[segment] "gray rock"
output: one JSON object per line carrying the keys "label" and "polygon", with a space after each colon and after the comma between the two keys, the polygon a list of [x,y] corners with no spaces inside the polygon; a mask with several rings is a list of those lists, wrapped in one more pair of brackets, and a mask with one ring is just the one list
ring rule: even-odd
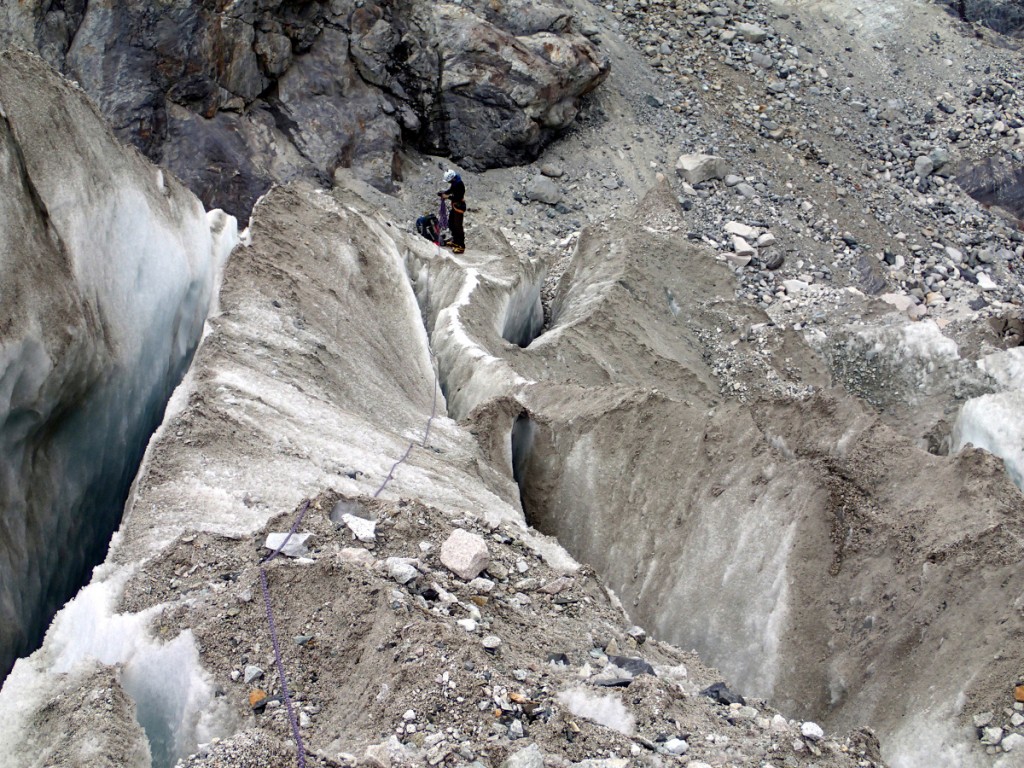
{"label": "gray rock", "polygon": [[1001,727],[987,727],[983,729],[981,740],[982,744],[994,746],[999,745],[1003,738],[1004,732]]}
{"label": "gray rock", "polygon": [[747,240],[750,240],[758,237],[759,229],[742,223],[737,221],[728,221],[723,228],[726,233],[738,236]]}
{"label": "gray rock", "polygon": [[252,683],[256,680],[261,679],[264,675],[264,671],[256,665],[247,665],[244,669],[243,679],[246,684]]}
{"label": "gray rock", "polygon": [[905,106],[901,100],[897,99],[889,99],[884,108],[880,110],[878,114],[879,118],[888,122],[894,122],[901,119],[905,116]]}
{"label": "gray rock", "polygon": [[502,764],[502,768],[544,768],[544,756],[537,744],[533,743],[521,750],[509,756]]}
{"label": "gray rock", "polygon": [[[574,34],[514,36],[454,4],[434,4],[430,6],[436,24],[438,49],[443,52],[440,64],[440,107],[448,119],[430,124],[429,140],[446,146],[460,164],[473,170],[533,161],[542,147],[576,117],[580,97],[601,82],[610,70],[609,58],[583,36]],[[421,93],[425,108],[431,93]]]}
{"label": "gray rock", "polygon": [[760,43],[767,39],[768,34],[767,31],[755,25],[747,23],[740,23],[735,26],[736,32],[742,37],[749,42],[756,43]]}
{"label": "gray rock", "polygon": [[987,292],[995,291],[999,290],[999,286],[986,272],[978,272],[976,276],[977,278],[977,284],[980,289]]}
{"label": "gray rock", "polygon": [[488,594],[493,591],[495,584],[493,581],[482,577],[478,577],[473,579],[468,583],[467,587],[477,594]]}
{"label": "gray rock", "polygon": [[732,238],[733,249],[737,256],[741,256],[752,257],[756,252],[754,248],[742,237],[735,235]]}
{"label": "gray rock", "polygon": [[811,741],[821,741],[824,737],[824,731],[819,725],[811,721],[802,722],[801,729],[801,735],[805,738]]}
{"label": "gray rock", "polygon": [[289,536],[288,532],[277,532],[268,534],[265,540],[264,547],[275,552],[281,546],[280,555],[296,558],[305,557],[308,553],[306,542],[314,535],[310,533],[294,533]]}
{"label": "gray rock", "polygon": [[388,558],[385,562],[386,564],[388,576],[398,583],[404,585],[415,579],[419,576],[418,570],[412,565],[401,558]]}
{"label": "gray rock", "polygon": [[1017,733],[1012,733],[1002,738],[1000,742],[1000,746],[1005,752],[1018,751],[1024,749],[1024,735]]}
{"label": "gray rock", "polygon": [[728,172],[728,166],[725,160],[719,156],[697,154],[679,156],[675,166],[676,173],[686,182],[692,185],[715,179],[722,179]]}
{"label": "gray rock", "polygon": [[925,178],[931,175],[935,169],[935,165],[929,156],[920,156],[915,160],[914,167],[914,171],[916,175],[922,178]]}
{"label": "gray rock", "polygon": [[376,539],[375,531],[376,525],[375,521],[364,519],[347,513],[342,516],[342,521],[352,533],[356,539],[364,543],[374,543]]}
{"label": "gray rock", "polygon": [[542,165],[540,171],[543,176],[554,178],[561,178],[564,174],[562,167],[556,164],[547,163]]}
{"label": "gray rock", "polygon": [[290,38],[283,34],[267,31],[259,31],[256,36],[255,51],[262,67],[270,76],[275,77],[281,75],[288,67],[292,60],[292,44]]}
{"label": "gray rock", "polygon": [[665,750],[671,754],[678,755],[684,755],[689,749],[689,744],[684,739],[676,738],[671,738],[665,742],[664,746]]}
{"label": "gray rock", "polygon": [[929,153],[929,157],[933,164],[935,172],[936,171],[940,170],[950,162],[950,153],[948,149],[941,147],[936,147]]}
{"label": "gray rock", "polygon": [[551,205],[555,205],[561,201],[562,196],[557,184],[550,179],[542,175],[537,175],[528,184],[525,193],[527,198],[534,201],[541,202]]}
{"label": "gray rock", "polygon": [[609,653],[608,658],[609,663],[633,676],[643,674],[654,675],[655,671],[651,665],[642,658],[628,657],[620,656]]}
{"label": "gray rock", "polygon": [[887,293],[879,296],[882,301],[894,307],[900,312],[906,312],[908,309],[916,304],[915,300],[909,296],[902,294]]}

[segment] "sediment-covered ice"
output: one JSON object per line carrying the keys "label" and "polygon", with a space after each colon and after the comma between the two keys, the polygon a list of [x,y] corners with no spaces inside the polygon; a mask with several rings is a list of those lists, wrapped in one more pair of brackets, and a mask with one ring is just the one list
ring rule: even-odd
{"label": "sediment-covered ice", "polygon": [[44,650],[15,666],[0,695],[7,717],[0,719],[0,742],[15,750],[0,757],[0,765],[33,765],[42,755],[24,749],[24,733],[31,728],[31,719],[41,696],[51,695],[52,676],[59,678],[95,664],[119,666],[119,683],[134,703],[135,717],[145,734],[152,766],[171,766],[179,757],[195,750],[196,745],[228,731],[232,717],[223,700],[215,697],[215,688],[201,666],[193,634],[187,629],[166,642],[152,638],[149,623],[162,610],[160,606],[138,613],[119,614],[115,607],[129,572],[127,568],[104,580],[97,580],[85,587],[58,615],[48,633]]}
{"label": "sediment-covered ice", "polygon": [[38,59],[22,52],[0,54],[0,169],[4,192],[0,197],[0,299],[6,320],[0,327],[0,676],[6,675],[15,658],[37,646],[47,622],[103,556],[149,436],[159,422],[168,397],[187,368],[214,297],[219,272],[237,238],[235,220],[218,211],[207,214],[197,199],[177,182],[116,141],[88,101]]}

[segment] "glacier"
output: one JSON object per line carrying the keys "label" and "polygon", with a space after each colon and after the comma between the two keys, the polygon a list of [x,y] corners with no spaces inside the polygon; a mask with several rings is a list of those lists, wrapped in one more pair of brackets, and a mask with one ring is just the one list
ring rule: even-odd
{"label": "glacier", "polygon": [[[929,456],[838,390],[799,399],[776,397],[771,382],[785,382],[791,362],[810,367],[810,352],[786,337],[755,378],[769,383],[752,407],[723,398],[709,360],[722,354],[705,330],[766,319],[733,302],[733,277],[680,237],[643,228],[641,214],[586,231],[559,288],[551,327],[540,337],[542,265],[507,248],[455,258],[396,228],[383,200],[295,185],[272,191],[256,208],[251,245],[228,262],[222,308],[148,447],[145,438],[203,331],[223,265],[238,236],[233,219],[203,209],[161,172],[112,146],[79,94],[60,93],[70,123],[34,117],[26,87],[49,98],[50,76],[28,58],[5,56],[0,63],[3,162],[16,193],[0,207],[10,260],[0,263],[14,321],[2,332],[4,492],[21,492],[26,573],[3,574],[5,583],[38,578],[40,600],[54,598],[44,568],[85,552],[104,497],[114,526],[139,453],[146,451],[121,527],[91,582],[56,616],[41,650],[16,664],[0,693],[0,766],[63,764],[49,748],[65,734],[36,728],[52,704],[99,685],[128,695],[90,736],[106,750],[122,737],[127,752],[117,765],[161,768],[241,725],[244,697],[217,697],[233,652],[204,641],[202,608],[220,610],[252,585],[215,576],[198,590],[160,596],[154,574],[199,531],[231,539],[253,536],[275,516],[328,488],[355,497],[368,495],[438,410],[428,450],[415,450],[382,498],[435,506],[450,515],[521,527],[523,548],[572,572],[572,557],[526,522],[560,538],[574,556],[595,564],[641,623],[659,638],[702,650],[750,695],[770,695],[794,714],[826,714],[830,728],[870,722],[885,736],[892,765],[978,765],[969,733],[957,724],[966,700],[964,677],[1008,676],[1000,652],[1020,626],[1017,615],[979,639],[962,633],[1019,590],[1017,520],[1019,496],[987,453]],[[861,334],[852,351],[891,359],[907,390],[941,388],[967,365],[933,324]],[[84,167],[65,168],[52,147],[69,141]],[[673,210],[666,188],[654,191],[639,210]],[[42,473],[22,480],[25,465]]]}
{"label": "glacier", "polygon": [[36,648],[50,619],[103,559],[149,437],[160,421],[168,398],[187,369],[215,297],[220,272],[238,238],[236,220],[219,211],[208,212],[186,188],[116,140],[84,93],[68,86],[37,57],[14,51],[0,55],[0,168],[6,193],[0,197],[0,300],[7,316],[0,328],[0,678],[6,676],[16,658]]}

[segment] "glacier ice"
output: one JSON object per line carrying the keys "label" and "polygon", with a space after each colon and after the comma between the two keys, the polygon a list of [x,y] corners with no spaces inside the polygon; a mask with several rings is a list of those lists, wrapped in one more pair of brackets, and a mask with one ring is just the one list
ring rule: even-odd
{"label": "glacier ice", "polygon": [[1021,438],[1024,433],[1024,391],[1016,389],[984,395],[968,400],[961,409],[953,429],[952,446],[954,451],[959,451],[969,444],[986,450],[1003,459],[1007,472],[1018,487],[1024,488],[1024,445]]}
{"label": "glacier ice", "polygon": [[187,368],[215,296],[219,274],[238,237],[235,220],[218,211],[208,213],[190,192],[114,139],[84,95],[72,89],[38,59],[23,53],[0,54],[0,171],[6,192],[0,198],[0,297],[7,319],[0,329],[0,677],[6,675],[15,658],[38,646],[48,621],[102,559],[150,435],[160,421],[166,401]]}
{"label": "glacier ice", "polygon": [[985,356],[977,362],[978,368],[992,378],[998,391],[969,399],[961,408],[952,431],[952,449],[958,452],[970,443],[1003,459],[1008,474],[1018,487],[1024,488],[1024,385],[1024,348],[1013,348]]}
{"label": "glacier ice", "polygon": [[[46,648],[15,667],[0,693],[0,702],[8,716],[0,720],[0,744],[16,745],[30,724],[31,713],[51,695],[43,678],[52,674],[63,675],[96,661],[106,665],[120,665],[120,683],[134,701],[138,721],[146,733],[153,767],[169,766],[195,750],[198,744],[232,731],[233,716],[223,698],[215,697],[215,688],[202,668],[193,634],[187,629],[165,644],[150,638],[149,623],[164,607],[159,605],[137,614],[120,614],[114,611],[130,569],[123,569],[104,580],[94,580],[63,608],[48,630]],[[14,754],[1,757],[25,763],[39,756]]]}

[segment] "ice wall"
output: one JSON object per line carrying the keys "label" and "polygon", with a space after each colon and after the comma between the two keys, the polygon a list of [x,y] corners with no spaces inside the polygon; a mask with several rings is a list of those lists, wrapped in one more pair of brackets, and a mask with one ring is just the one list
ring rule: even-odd
{"label": "ice wall", "polygon": [[999,391],[968,400],[962,408],[954,425],[952,438],[953,450],[959,451],[969,444],[982,448],[1003,459],[1007,472],[1018,487],[1024,488],[1024,378],[1024,348],[1016,348],[982,357],[977,366],[991,377]]}
{"label": "ice wall", "polygon": [[235,220],[218,211],[207,214],[192,193],[115,140],[87,99],[37,58],[21,52],[0,53],[0,175],[4,192],[0,197],[0,303],[4,308],[0,332],[0,680],[16,658],[37,646],[48,621],[102,559],[149,436],[159,422],[168,397],[188,366],[216,291],[217,276],[237,238]]}

